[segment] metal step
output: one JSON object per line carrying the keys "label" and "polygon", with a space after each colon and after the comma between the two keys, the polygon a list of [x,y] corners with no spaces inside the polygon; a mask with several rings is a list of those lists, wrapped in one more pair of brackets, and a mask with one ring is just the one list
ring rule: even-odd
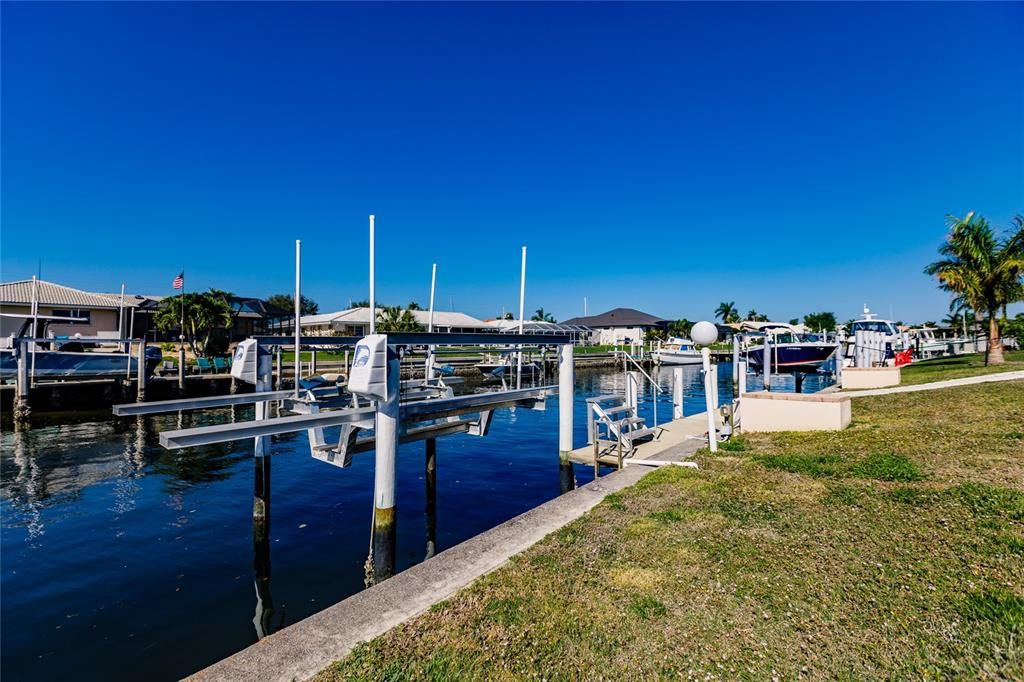
{"label": "metal step", "polygon": [[620,428],[637,424],[641,424],[645,421],[643,417],[631,417],[625,418],[614,423]]}
{"label": "metal step", "polygon": [[586,403],[595,403],[606,402],[614,400],[620,401],[624,401],[625,399],[624,395],[616,394],[608,394],[604,395],[594,396],[586,399]]}
{"label": "metal step", "polygon": [[632,409],[630,406],[626,405],[619,406],[610,408],[602,409],[602,412],[606,415],[610,415],[617,414],[623,412],[631,411]]}
{"label": "metal step", "polygon": [[650,435],[654,435],[658,430],[654,428],[646,428],[637,430],[625,432],[623,434],[624,438],[627,438],[631,441]]}

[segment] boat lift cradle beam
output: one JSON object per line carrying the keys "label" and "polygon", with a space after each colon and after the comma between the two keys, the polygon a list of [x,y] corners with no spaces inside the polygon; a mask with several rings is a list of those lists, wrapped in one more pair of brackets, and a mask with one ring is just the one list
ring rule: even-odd
{"label": "boat lift cradle beam", "polygon": [[[164,448],[172,449],[232,441],[348,424],[373,420],[377,411],[373,406],[318,413],[295,415],[247,422],[198,427],[160,433],[160,443]],[[534,408],[548,396],[557,394],[557,386],[547,386],[422,401],[401,406],[401,418],[413,421],[423,421],[516,406]]]}
{"label": "boat lift cradle beam", "polygon": [[[468,345],[482,346],[501,345],[558,346],[573,343],[571,336],[567,334],[540,335],[534,334],[482,333],[456,333],[390,332],[387,334],[389,346]],[[299,339],[301,346],[339,346],[353,348],[364,337],[340,336],[304,336]],[[288,337],[261,335],[254,337],[261,346],[294,346],[295,340]]]}

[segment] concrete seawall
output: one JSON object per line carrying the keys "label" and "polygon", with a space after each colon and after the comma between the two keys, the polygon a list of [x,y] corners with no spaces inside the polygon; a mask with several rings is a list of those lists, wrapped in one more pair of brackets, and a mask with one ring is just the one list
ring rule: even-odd
{"label": "concrete seawall", "polygon": [[434,557],[260,641],[244,650],[197,673],[188,679],[202,681],[242,680],[263,681],[305,680],[347,655],[353,648],[426,611],[434,604],[450,597],[480,577],[500,567],[512,557],[589,511],[608,495],[635,483],[653,469],[637,466],[615,472],[552,500],[443,552]]}

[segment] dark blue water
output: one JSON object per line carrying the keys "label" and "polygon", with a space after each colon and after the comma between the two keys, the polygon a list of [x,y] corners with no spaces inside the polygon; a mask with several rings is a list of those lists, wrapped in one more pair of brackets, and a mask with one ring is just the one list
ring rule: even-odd
{"label": "dark blue water", "polygon": [[[224,409],[204,413],[124,419],[96,415],[95,420],[3,433],[0,465],[2,662],[0,672],[5,681],[67,677],[83,680],[179,678],[257,641],[258,632],[285,627],[362,589],[372,510],[373,453],[356,454],[352,468],[340,469],[310,458],[305,433],[273,438],[270,542],[254,547],[252,528],[253,457],[251,441],[167,452],[158,445],[159,431],[253,417],[250,409]],[[497,411],[487,438],[459,435],[437,441],[436,551],[449,547],[559,495],[557,400],[552,399],[546,411]],[[423,443],[400,447],[397,478],[399,570],[423,560],[428,544]],[[577,376],[574,436],[577,447],[585,443],[585,396],[623,391],[622,372],[579,370]],[[698,368],[686,367],[685,414],[703,411],[704,400]],[[670,369],[657,376],[666,389],[657,402],[659,422],[671,417]],[[726,402],[732,394],[729,364],[720,368],[720,400]],[[653,418],[653,390],[645,386],[640,414]],[[591,466],[575,467],[578,485],[592,480]],[[823,379],[809,377],[803,391],[817,391]],[[786,391],[787,377],[777,377],[773,388]]]}

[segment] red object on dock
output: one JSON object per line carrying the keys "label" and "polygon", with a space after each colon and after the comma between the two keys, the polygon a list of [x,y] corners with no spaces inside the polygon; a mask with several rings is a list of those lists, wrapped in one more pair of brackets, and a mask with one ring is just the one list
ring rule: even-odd
{"label": "red object on dock", "polygon": [[903,365],[910,364],[912,361],[912,350],[904,350],[906,351],[901,351],[894,354],[895,366],[899,367]]}

